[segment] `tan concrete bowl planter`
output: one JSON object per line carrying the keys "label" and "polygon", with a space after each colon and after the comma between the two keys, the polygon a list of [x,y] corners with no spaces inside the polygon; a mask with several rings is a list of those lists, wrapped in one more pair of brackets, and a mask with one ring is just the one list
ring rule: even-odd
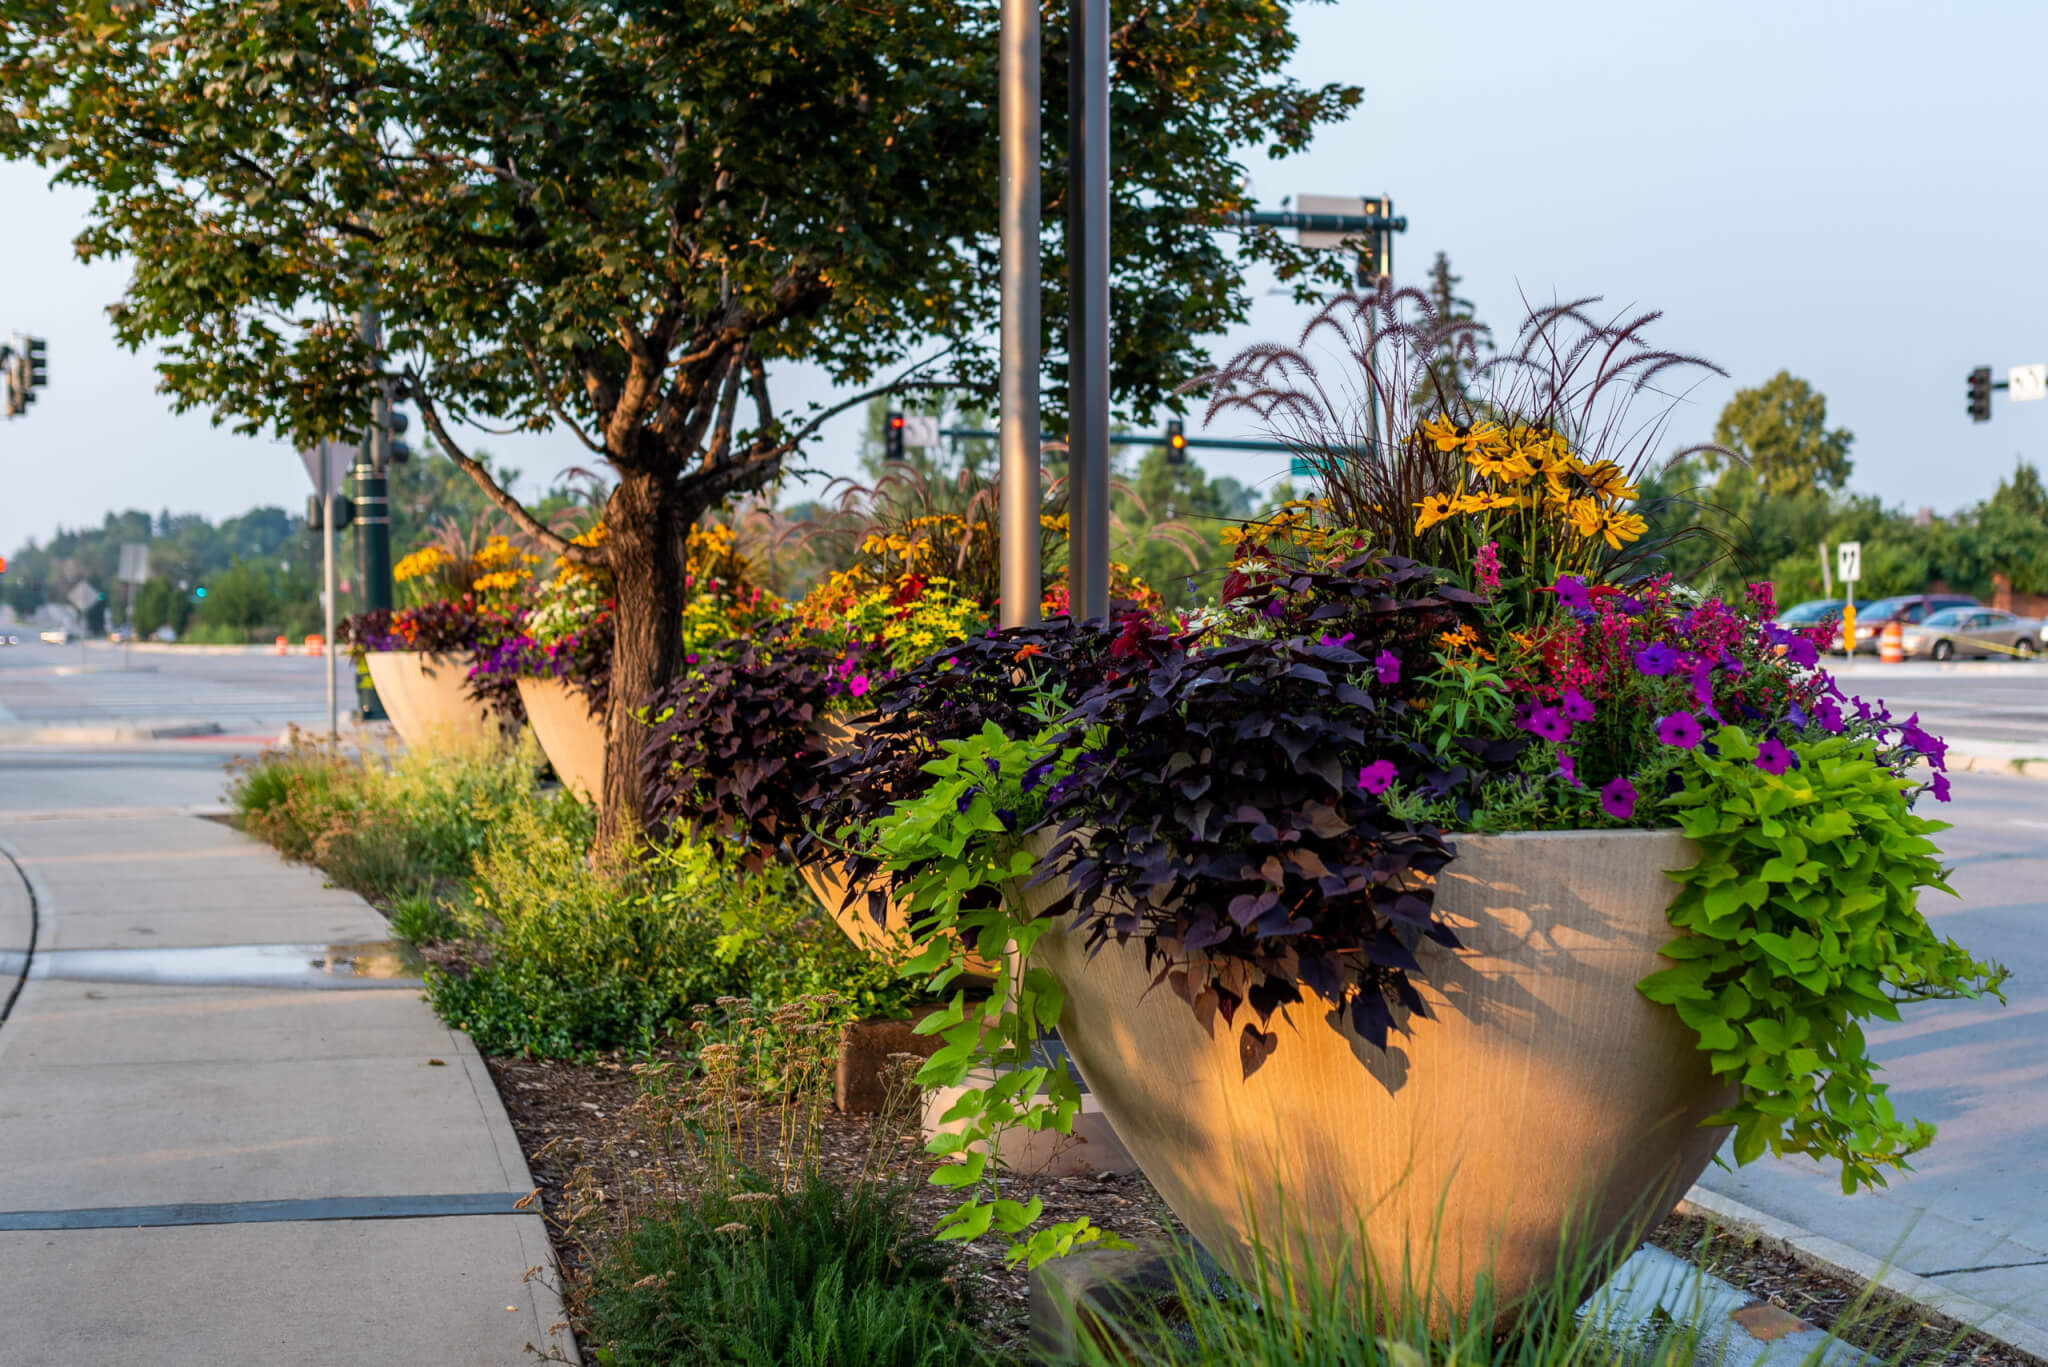
{"label": "tan concrete bowl planter", "polygon": [[592,714],[585,692],[565,679],[520,677],[516,682],[520,699],[540,747],[565,787],[589,804],[601,799],[605,766],[605,718]]}
{"label": "tan concrete bowl planter", "polygon": [[377,695],[400,738],[412,750],[426,750],[440,745],[476,743],[499,735],[496,714],[467,696],[468,663],[459,655],[410,651],[375,651],[364,656]]}
{"label": "tan concrete bowl planter", "polygon": [[[1240,1276],[1251,1271],[1253,1241],[1325,1276],[1364,1249],[1382,1286],[1431,1284],[1451,1307],[1469,1304],[1475,1277],[1490,1271],[1498,1295],[1513,1299],[1555,1276],[1566,1229],[1590,1249],[1663,1217],[1704,1169],[1728,1131],[1699,1124],[1727,1103],[1691,1033],[1669,1009],[1643,999],[1634,984],[1665,964],[1656,950],[1674,936],[1664,913],[1677,887],[1663,873],[1695,862],[1695,848],[1676,832],[1569,832],[1457,838],[1458,859],[1443,873],[1437,900],[1467,948],[1454,952],[1424,941],[1418,987],[1437,1019],[1415,1021],[1382,1052],[1329,1022],[1326,1002],[1273,1018],[1279,1047],[1249,1079],[1242,1075],[1237,1028],[1205,1032],[1181,998],[1151,985],[1141,945],[1108,943],[1091,959],[1078,932],[1047,933],[1037,955],[1067,991],[1059,1032],[1092,1093],[1147,1177],[1210,1253]],[[1020,894],[1034,909],[1049,902],[1050,889]]]}

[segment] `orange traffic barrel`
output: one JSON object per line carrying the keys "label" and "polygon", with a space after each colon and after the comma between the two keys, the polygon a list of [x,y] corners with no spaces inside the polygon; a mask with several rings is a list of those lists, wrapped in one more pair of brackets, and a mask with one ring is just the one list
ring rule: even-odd
{"label": "orange traffic barrel", "polygon": [[1905,659],[1902,641],[1903,632],[1901,623],[1895,619],[1887,623],[1881,634],[1879,655],[1881,663],[1902,663]]}
{"label": "orange traffic barrel", "polygon": [[324,654],[324,638],[318,634],[309,634],[304,639],[304,651],[307,656],[320,656]]}
{"label": "orange traffic barrel", "polygon": [[280,656],[287,655],[289,650],[288,636],[281,635],[276,638],[275,645],[275,653]]}

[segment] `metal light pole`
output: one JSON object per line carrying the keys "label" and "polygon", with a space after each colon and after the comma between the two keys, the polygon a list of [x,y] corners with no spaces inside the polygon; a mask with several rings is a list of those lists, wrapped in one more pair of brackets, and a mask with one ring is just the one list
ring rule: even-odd
{"label": "metal light pole", "polygon": [[[364,610],[391,609],[394,596],[391,556],[388,487],[391,406],[390,385],[381,382],[359,450],[359,462],[354,471],[354,506],[362,603]],[[382,336],[379,315],[374,306],[364,306],[359,316],[359,333],[381,365]],[[373,687],[364,682],[358,689],[359,707],[364,720],[381,719],[384,714]]]}
{"label": "metal light pole", "polygon": [[1039,621],[1041,592],[1040,554],[1039,395],[1040,343],[1040,18],[1037,0],[1002,0],[999,37],[1000,279],[1001,296],[999,390],[1000,472],[1000,617],[1003,627],[1029,625]]}
{"label": "metal light pole", "polygon": [[338,746],[338,686],[336,676],[335,632],[338,592],[336,505],[332,483],[333,462],[328,454],[328,445],[324,440],[317,449],[319,469],[317,480],[322,520],[323,567],[323,668],[325,676],[329,740]]}
{"label": "metal light pole", "polygon": [[1109,612],[1109,505],[1109,17],[1107,0],[1069,0],[1069,164],[1067,246],[1069,269],[1069,604],[1074,620],[1102,618]]}

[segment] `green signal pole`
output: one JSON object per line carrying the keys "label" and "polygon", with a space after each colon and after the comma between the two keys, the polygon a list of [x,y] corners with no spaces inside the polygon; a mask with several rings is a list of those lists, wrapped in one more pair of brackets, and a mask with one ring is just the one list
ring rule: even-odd
{"label": "green signal pole", "polygon": [[[364,610],[388,609],[394,606],[388,492],[391,403],[389,384],[382,384],[379,389],[360,447],[353,492],[360,586],[360,602]],[[383,720],[386,715],[369,680],[358,676],[359,703],[363,720]],[[380,325],[375,307],[365,307],[360,316],[360,334],[381,360]]]}

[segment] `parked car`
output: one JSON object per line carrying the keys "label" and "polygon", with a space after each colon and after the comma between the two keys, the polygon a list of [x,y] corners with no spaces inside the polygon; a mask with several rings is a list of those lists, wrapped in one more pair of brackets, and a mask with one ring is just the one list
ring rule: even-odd
{"label": "parked car", "polygon": [[1978,607],[1952,607],[1928,615],[1924,620],[1903,630],[1902,643],[1906,656],[1922,656],[1940,661],[1962,656],[1980,657],[1995,656],[2029,659],[2035,655],[2044,624],[2040,619],[2022,618],[2008,612]]}
{"label": "parked car", "polygon": [[1857,615],[1855,648],[1858,653],[1876,654],[1879,650],[1881,634],[1888,623],[1896,621],[1905,627],[1921,622],[1933,613],[1954,607],[1981,608],[1976,598],[1958,594],[1911,594],[1879,599],[1859,608]]}
{"label": "parked car", "polygon": [[[1846,600],[1840,597],[1805,601],[1785,609],[1777,615],[1777,621],[1781,626],[1793,628],[1809,628],[1840,622]],[[1856,607],[1859,615],[1865,611],[1871,600],[1856,600]]]}
{"label": "parked car", "polygon": [[40,632],[40,638],[43,643],[54,645],[63,645],[69,643],[73,638],[72,633],[66,628],[54,628]]}

